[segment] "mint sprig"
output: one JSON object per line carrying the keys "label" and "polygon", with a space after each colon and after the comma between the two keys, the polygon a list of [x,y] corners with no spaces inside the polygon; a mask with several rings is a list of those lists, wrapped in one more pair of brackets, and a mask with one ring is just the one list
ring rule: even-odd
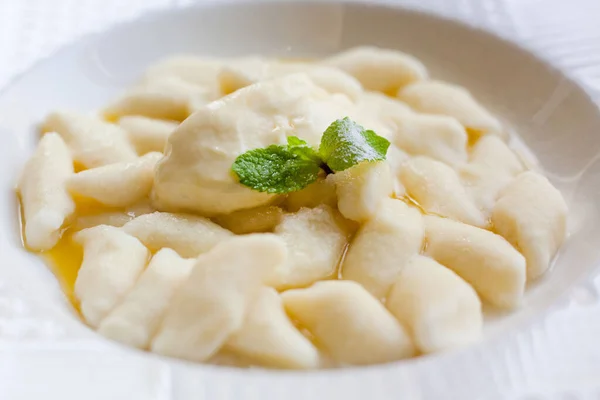
{"label": "mint sprig", "polygon": [[327,128],[322,137],[318,152],[303,140],[294,136],[288,137],[286,145],[272,145],[265,148],[253,149],[238,156],[232,166],[232,170],[237,176],[240,183],[254,190],[262,192],[283,194],[300,190],[317,180],[321,170],[328,174],[342,171],[365,161],[376,161],[385,160],[387,151],[390,144],[388,140],[379,136],[373,130],[367,130],[355,122],[346,117],[335,121]]}

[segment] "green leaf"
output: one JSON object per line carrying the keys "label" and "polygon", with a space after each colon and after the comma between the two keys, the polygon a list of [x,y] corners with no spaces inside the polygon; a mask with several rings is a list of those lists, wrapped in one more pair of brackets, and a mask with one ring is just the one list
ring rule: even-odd
{"label": "green leaf", "polygon": [[373,130],[366,130],[360,125],[346,117],[332,123],[323,134],[319,150],[319,154],[330,169],[336,172],[342,171],[364,161],[376,161],[385,160],[387,151],[390,144],[389,140],[377,135]]}
{"label": "green leaf", "polygon": [[288,139],[289,145],[272,145],[266,148],[251,150],[238,156],[233,164],[232,169],[239,179],[240,183],[253,189],[262,192],[282,194],[300,190],[317,180],[320,169],[319,163],[320,159],[315,151],[305,142],[300,139],[294,137]]}
{"label": "green leaf", "polygon": [[321,158],[315,149],[314,149],[305,141],[295,136],[291,136],[287,138],[288,148],[291,152],[307,160],[310,160],[320,165],[322,162]]}

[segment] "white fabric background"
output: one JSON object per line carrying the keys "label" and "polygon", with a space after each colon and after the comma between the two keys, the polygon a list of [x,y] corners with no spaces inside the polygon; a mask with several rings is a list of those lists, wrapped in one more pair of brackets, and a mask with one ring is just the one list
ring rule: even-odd
{"label": "white fabric background", "polygon": [[[397,0],[402,4],[446,15],[495,32],[517,42],[549,60],[579,81],[600,105],[600,0]],[[528,353],[523,355],[518,372],[524,400],[600,400],[600,276],[589,283],[574,289],[570,298],[528,330],[516,333]],[[50,54],[58,48],[89,32],[101,30],[117,22],[135,18],[145,12],[170,7],[184,7],[190,0],[0,0],[0,88],[37,60]],[[4,334],[0,323],[0,338]]]}

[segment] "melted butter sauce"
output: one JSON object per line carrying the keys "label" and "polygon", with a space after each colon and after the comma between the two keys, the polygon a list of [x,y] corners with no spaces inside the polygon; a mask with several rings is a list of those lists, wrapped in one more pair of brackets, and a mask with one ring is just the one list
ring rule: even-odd
{"label": "melted butter sauce", "polygon": [[[85,198],[74,198],[76,209],[73,216],[64,228],[60,239],[52,249],[42,252],[38,252],[31,249],[27,248],[25,238],[25,229],[23,212],[23,208],[19,197],[18,199],[21,228],[21,238],[23,245],[27,250],[40,256],[53,274],[55,275],[65,295],[75,308],[79,312],[79,303],[74,293],[74,289],[75,283],[79,269],[83,260],[83,251],[82,246],[73,239],[73,235],[79,230],[75,228],[75,223],[79,217],[83,217],[101,214],[107,212],[127,212],[122,209],[107,207],[96,201]],[[132,218],[136,215],[131,215]]]}
{"label": "melted butter sauce", "polygon": [[75,242],[72,238],[73,233],[67,231],[62,237],[55,247],[48,251],[41,253],[42,257],[52,272],[57,278],[62,289],[67,297],[76,308],[78,308],[78,302],[74,293],[74,287],[76,278],[83,259],[83,251],[80,245]]}

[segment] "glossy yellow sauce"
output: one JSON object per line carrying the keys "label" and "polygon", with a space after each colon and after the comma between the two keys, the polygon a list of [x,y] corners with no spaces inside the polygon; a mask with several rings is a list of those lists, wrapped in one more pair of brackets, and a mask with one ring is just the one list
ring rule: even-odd
{"label": "glossy yellow sauce", "polygon": [[[116,211],[126,212],[120,209],[109,208],[91,199],[79,198],[75,198],[76,210],[70,224],[66,226],[59,241],[52,249],[42,252],[38,252],[28,249],[27,250],[40,255],[51,271],[56,277],[63,291],[74,307],[78,310],[78,302],[75,296],[74,291],[75,283],[79,269],[83,260],[83,247],[73,240],[73,236],[77,231],[76,227],[72,224],[80,217],[87,216]],[[22,244],[27,248],[25,239],[24,221],[20,199],[19,200],[21,231]]]}
{"label": "glossy yellow sauce", "polygon": [[76,308],[78,306],[78,302],[74,294],[74,287],[76,278],[83,259],[83,251],[80,245],[73,240],[71,232],[66,232],[54,248],[48,251],[41,253],[41,255],[52,272],[57,278],[62,289],[67,297]]}

